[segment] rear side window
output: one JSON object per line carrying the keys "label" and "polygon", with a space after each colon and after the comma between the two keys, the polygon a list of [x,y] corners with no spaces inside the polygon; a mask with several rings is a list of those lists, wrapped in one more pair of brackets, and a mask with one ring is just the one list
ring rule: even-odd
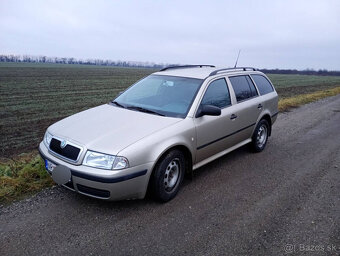
{"label": "rear side window", "polygon": [[261,95],[263,95],[269,93],[273,91],[273,88],[269,81],[263,76],[261,75],[251,75]]}
{"label": "rear side window", "polygon": [[249,76],[235,76],[233,77],[229,77],[231,83],[235,93],[237,101],[242,101],[253,97],[257,95],[257,92],[255,87]]}
{"label": "rear side window", "polygon": [[206,91],[201,103],[201,105],[211,105],[216,106],[220,108],[223,108],[231,104],[230,96],[228,88],[225,79],[220,79],[216,80],[211,83]]}

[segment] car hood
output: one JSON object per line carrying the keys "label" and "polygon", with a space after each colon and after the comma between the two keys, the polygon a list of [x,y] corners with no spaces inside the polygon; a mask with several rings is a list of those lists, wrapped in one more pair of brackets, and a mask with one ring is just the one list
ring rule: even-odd
{"label": "car hood", "polygon": [[66,118],[56,123],[49,127],[48,131],[53,135],[77,144],[92,150],[115,155],[124,148],[145,137],[159,130],[167,127],[182,120],[178,118],[160,116],[131,110],[121,108],[107,104],[105,104],[76,114]]}

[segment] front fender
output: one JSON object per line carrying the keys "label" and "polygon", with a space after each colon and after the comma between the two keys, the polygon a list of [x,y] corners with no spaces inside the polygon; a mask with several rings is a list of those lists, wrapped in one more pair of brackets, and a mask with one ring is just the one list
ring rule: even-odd
{"label": "front fender", "polygon": [[168,150],[173,147],[178,146],[185,146],[190,152],[193,161],[195,159],[196,147],[196,133],[194,123],[192,118],[189,117],[168,127],[141,139],[125,148],[118,153],[118,155],[126,157],[129,161],[130,166],[134,166],[151,162],[157,162],[162,155]]}

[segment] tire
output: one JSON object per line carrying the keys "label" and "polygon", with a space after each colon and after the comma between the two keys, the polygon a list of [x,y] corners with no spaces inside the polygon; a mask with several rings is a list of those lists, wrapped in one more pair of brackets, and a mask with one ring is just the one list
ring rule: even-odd
{"label": "tire", "polygon": [[257,124],[257,125],[252,137],[251,148],[253,152],[259,152],[263,151],[267,143],[270,130],[269,131],[270,128],[267,120],[263,119]]}
{"label": "tire", "polygon": [[156,165],[150,181],[151,183],[151,191],[154,197],[161,202],[165,202],[169,201],[175,197],[179,190],[184,177],[185,171],[185,161],[184,156],[182,152],[178,150],[173,150],[166,153],[165,157],[162,157]]}

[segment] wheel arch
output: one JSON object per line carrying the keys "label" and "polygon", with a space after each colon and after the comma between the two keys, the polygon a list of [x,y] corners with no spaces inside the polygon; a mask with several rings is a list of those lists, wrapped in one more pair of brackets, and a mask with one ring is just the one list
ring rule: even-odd
{"label": "wheel arch", "polygon": [[147,185],[147,192],[145,192],[149,194],[151,190],[152,192],[152,187],[150,183],[150,179],[151,180],[157,166],[160,161],[165,157],[167,153],[173,150],[179,150],[182,152],[183,152],[185,160],[185,165],[186,169],[185,176],[187,176],[191,178],[192,176],[193,168],[192,170],[193,164],[193,157],[192,153],[189,148],[185,145],[181,144],[177,144],[175,145],[170,146],[162,151],[159,155],[152,168]]}
{"label": "wheel arch", "polygon": [[192,172],[193,160],[193,155],[189,148],[186,145],[182,144],[178,144],[170,146],[168,148],[164,149],[155,162],[154,167],[153,165],[152,173],[153,173],[156,166],[162,159],[167,153],[173,150],[180,150],[184,154],[186,169],[186,174],[188,174]]}
{"label": "wheel arch", "polygon": [[266,113],[264,114],[259,118],[257,123],[258,123],[263,119],[267,121],[269,125],[269,136],[271,136],[272,126],[272,121],[270,116],[269,113]]}
{"label": "wheel arch", "polygon": [[[150,177],[150,179],[153,174],[158,163],[164,158],[167,153],[173,150],[177,150],[175,149],[182,151],[184,155],[185,161],[186,172],[185,175],[191,177],[193,169],[192,170],[193,164],[193,155],[189,148],[186,145],[182,144],[174,144],[176,145],[172,145],[163,150],[159,155],[154,164],[151,171]],[[149,179],[148,184],[150,181]]]}

